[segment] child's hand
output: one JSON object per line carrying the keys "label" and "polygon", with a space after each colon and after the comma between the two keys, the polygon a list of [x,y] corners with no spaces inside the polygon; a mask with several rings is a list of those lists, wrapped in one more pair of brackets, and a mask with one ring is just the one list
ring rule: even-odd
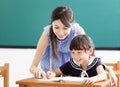
{"label": "child's hand", "polygon": [[52,71],[48,71],[46,74],[46,75],[48,79],[53,78],[56,76],[54,72]]}
{"label": "child's hand", "polygon": [[90,78],[86,78],[83,80],[83,84],[88,85],[95,83],[94,79]]}

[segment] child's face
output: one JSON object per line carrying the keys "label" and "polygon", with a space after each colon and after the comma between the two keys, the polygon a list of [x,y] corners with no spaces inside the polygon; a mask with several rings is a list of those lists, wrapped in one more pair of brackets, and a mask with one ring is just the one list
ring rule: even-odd
{"label": "child's face", "polygon": [[71,52],[73,60],[79,65],[81,64],[82,66],[84,63],[88,63],[90,55],[91,55],[91,50],[87,50],[85,53],[85,50],[72,50]]}
{"label": "child's face", "polygon": [[58,39],[62,40],[66,38],[69,34],[71,29],[69,27],[65,27],[61,21],[60,20],[56,20],[52,23],[53,31],[57,37]]}

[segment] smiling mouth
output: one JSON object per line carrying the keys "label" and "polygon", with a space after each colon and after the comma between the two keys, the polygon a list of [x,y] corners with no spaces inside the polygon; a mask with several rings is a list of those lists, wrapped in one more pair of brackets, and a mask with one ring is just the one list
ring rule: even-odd
{"label": "smiling mouth", "polygon": [[62,40],[67,39],[65,37],[61,37],[57,36],[58,40]]}
{"label": "smiling mouth", "polygon": [[64,37],[65,36],[60,36],[58,35],[59,40],[60,39],[63,39]]}
{"label": "smiling mouth", "polygon": [[82,60],[80,59],[75,62],[80,62]]}

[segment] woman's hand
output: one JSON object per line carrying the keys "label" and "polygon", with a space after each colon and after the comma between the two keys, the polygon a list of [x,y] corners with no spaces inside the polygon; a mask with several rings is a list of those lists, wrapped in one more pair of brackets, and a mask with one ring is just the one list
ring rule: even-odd
{"label": "woman's hand", "polygon": [[42,69],[38,68],[34,68],[32,72],[34,75],[34,77],[39,79],[46,78],[46,74]]}
{"label": "woman's hand", "polygon": [[117,87],[117,81],[118,81],[117,77],[113,71],[112,69],[110,72],[109,70],[109,77],[111,80],[111,87]]}
{"label": "woman's hand", "polygon": [[106,70],[108,71],[109,77],[111,80],[111,87],[117,87],[117,83],[118,79],[114,71],[111,67],[106,66]]}
{"label": "woman's hand", "polygon": [[111,87],[117,87],[117,83],[112,79],[111,80]]}
{"label": "woman's hand", "polygon": [[48,79],[53,78],[56,76],[54,72],[52,71],[48,71],[46,74],[46,76]]}

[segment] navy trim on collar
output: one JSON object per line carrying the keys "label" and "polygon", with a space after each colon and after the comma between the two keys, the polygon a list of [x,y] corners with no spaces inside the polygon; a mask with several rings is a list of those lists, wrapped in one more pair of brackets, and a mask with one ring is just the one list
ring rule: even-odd
{"label": "navy trim on collar", "polygon": [[[83,70],[81,66],[78,66],[78,65],[74,63],[73,59],[71,57],[70,61],[69,61],[72,67],[78,70]],[[95,57],[97,58],[94,58],[94,59],[90,65],[86,67],[88,68],[85,70],[88,70],[92,68],[98,61],[99,58]]]}

